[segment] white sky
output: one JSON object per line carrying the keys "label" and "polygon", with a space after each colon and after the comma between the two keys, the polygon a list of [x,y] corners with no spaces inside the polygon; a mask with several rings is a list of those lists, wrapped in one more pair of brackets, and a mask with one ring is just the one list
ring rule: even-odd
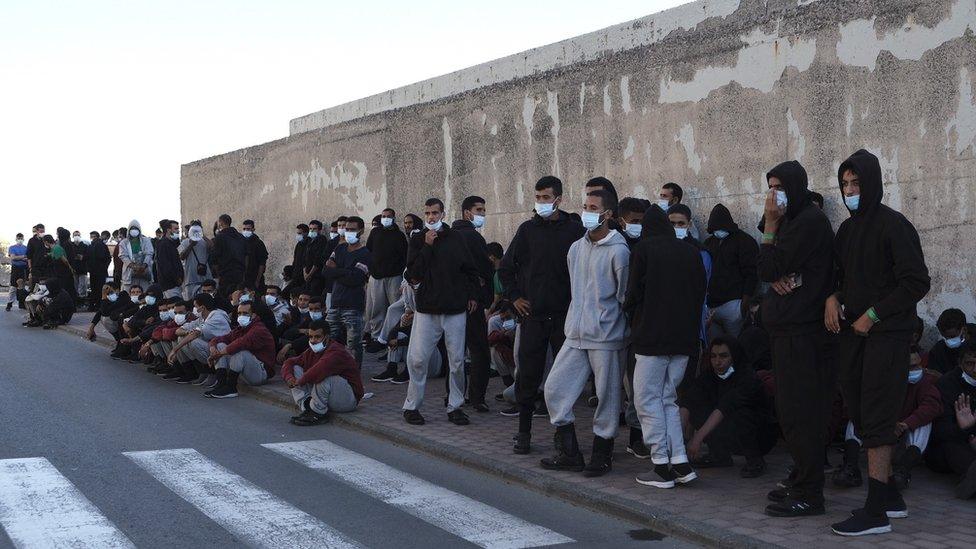
{"label": "white sky", "polygon": [[7,240],[41,221],[51,234],[58,225],[83,231],[118,228],[136,217],[148,230],[162,218],[178,216],[180,164],[284,137],[290,119],[348,101],[633,19],[684,3],[680,0],[614,0],[606,3],[580,0],[498,0],[483,3],[432,0],[412,1],[216,1],[0,0],[0,182],[3,192],[0,239]]}

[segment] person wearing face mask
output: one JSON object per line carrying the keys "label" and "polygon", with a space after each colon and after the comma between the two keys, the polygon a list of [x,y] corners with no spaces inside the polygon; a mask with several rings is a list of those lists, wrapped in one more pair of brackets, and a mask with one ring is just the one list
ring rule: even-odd
{"label": "person wearing face mask", "polygon": [[217,226],[218,230],[213,241],[212,253],[210,259],[218,285],[217,290],[220,295],[227,296],[239,285],[244,282],[245,260],[247,252],[247,246],[246,239],[233,227],[231,215],[223,214],[218,217]]}
{"label": "person wearing face mask", "polygon": [[708,305],[711,312],[710,337],[716,337],[722,335],[738,338],[749,316],[749,308],[758,283],[757,266],[759,247],[754,238],[739,229],[727,207],[718,203],[710,213],[707,226],[707,230],[710,235],[703,244],[713,257],[713,270],[709,285]]}
{"label": "person wearing face mask", "polygon": [[118,254],[122,264],[122,281],[123,289],[127,290],[134,284],[146,287],[153,283],[152,274],[152,266],[154,262],[154,248],[150,238],[142,234],[141,225],[137,220],[132,220],[126,232],[126,236],[118,245]]}
{"label": "person wearing face mask", "polygon": [[484,198],[477,196],[468,196],[461,203],[462,218],[453,222],[451,226],[463,239],[478,271],[479,285],[478,306],[475,311],[469,313],[466,322],[466,344],[470,361],[470,382],[467,395],[473,409],[481,414],[490,411],[485,401],[485,395],[488,387],[491,361],[485,310],[494,302],[493,281],[495,269],[489,257],[487,242],[478,230],[484,227],[486,216],[486,204]]}
{"label": "person wearing face mask", "polygon": [[177,342],[167,356],[167,363],[173,366],[180,364],[189,372],[191,366],[197,376],[191,383],[197,386],[205,386],[209,389],[216,386],[216,377],[208,362],[209,354],[209,341],[216,337],[230,332],[230,317],[224,310],[217,308],[214,298],[210,294],[200,293],[188,305],[187,312],[193,316],[176,330]]}
{"label": "person wearing face mask", "polygon": [[246,286],[253,288],[260,292],[264,291],[265,285],[265,273],[269,254],[266,246],[262,239],[255,232],[255,224],[253,220],[248,219],[243,222],[241,234],[245,238],[246,244],[245,266],[244,273],[244,282]]}
{"label": "person wearing face mask", "polygon": [[177,327],[174,321],[175,316],[174,309],[176,303],[180,301],[180,298],[171,298],[165,297],[159,301],[158,322],[151,326],[147,327],[148,331],[147,337],[143,340],[141,352],[144,358],[148,357],[147,372],[165,377],[176,371],[166,361],[167,353],[172,347],[169,341],[164,341],[163,336],[167,338]]}
{"label": "person wearing face mask", "polygon": [[183,288],[184,276],[184,271],[179,252],[180,227],[177,221],[165,219],[159,222],[163,233],[156,245],[155,259],[157,283],[162,289],[164,298],[181,297]]}
{"label": "person wearing face mask", "polygon": [[74,300],[68,291],[62,287],[60,279],[52,277],[40,282],[36,287],[35,293],[30,295],[27,302],[28,312],[28,321],[23,324],[28,327],[42,327],[46,329],[53,329],[70,321],[75,311]]}
{"label": "person wearing face mask", "polygon": [[[666,213],[670,213],[670,209],[674,206],[682,203],[684,193],[681,186],[674,182],[670,182],[663,185],[660,191],[656,204],[663,209]],[[692,217],[689,228],[689,234],[696,240],[700,241],[700,232]]]}
{"label": "person wearing face mask", "polygon": [[626,197],[619,202],[619,230],[626,240],[631,251],[640,239],[642,228],[642,223],[643,217],[646,211],[650,206],[650,202],[646,200],[630,197]]}
{"label": "person wearing face mask", "polygon": [[326,281],[321,275],[322,268],[333,248],[330,240],[322,234],[323,223],[318,220],[309,221],[308,241],[305,247],[303,263],[303,275],[308,288],[317,295],[325,293],[326,287]]}
{"label": "person wearing face mask", "polygon": [[[58,277],[62,288],[66,290],[71,296],[72,300],[78,303],[78,294],[76,284],[76,275],[73,262],[75,246],[71,239],[71,233],[66,229],[62,227],[58,227],[57,232],[57,239],[52,246],[49,247],[49,251],[54,267],[54,276]],[[47,245],[47,238],[45,242]]]}
{"label": "person wearing face mask", "polygon": [[330,225],[330,231],[328,235],[329,240],[335,240],[340,238],[339,229],[339,221],[333,221]]}
{"label": "person wearing face mask", "polygon": [[935,420],[929,447],[925,455],[926,464],[936,472],[955,475],[961,481],[956,485],[955,496],[966,501],[976,497],[976,410],[976,340],[966,340],[959,349],[959,361],[957,367],[938,378],[937,387],[942,399],[942,414]]}
{"label": "person wearing face mask", "polygon": [[49,261],[47,261],[47,249],[43,241],[45,234],[45,228],[43,224],[38,224],[33,227],[33,234],[27,243],[27,250],[28,274],[31,286],[48,277],[51,273]]}
{"label": "person wearing face mask", "polygon": [[[763,392],[761,383],[755,372],[749,367],[741,346],[735,339],[720,336],[711,340],[706,352],[708,368],[692,382],[679,400],[681,419],[688,443],[688,453],[694,468],[699,469],[733,466],[733,455],[744,455],[746,462],[739,472],[742,478],[756,478],[766,471],[765,457],[775,446],[777,435],[770,404]],[[708,446],[708,455],[701,454],[703,444]]]}
{"label": "person wearing face mask", "polygon": [[363,318],[366,301],[366,285],[370,275],[372,254],[362,240],[365,222],[359,216],[348,217],[345,227],[344,242],[339,244],[326,262],[322,274],[323,278],[332,284],[332,298],[327,315],[327,319],[331,327],[331,338],[338,339],[344,327],[346,334],[346,346],[356,357],[357,363],[361,365],[363,352],[362,342]]}
{"label": "person wearing face mask", "polygon": [[471,421],[461,409],[464,401],[464,358],[466,323],[467,315],[477,309],[480,292],[479,274],[463,237],[444,223],[444,204],[440,199],[430,198],[425,203],[425,229],[411,239],[407,258],[406,278],[414,290],[414,313],[406,361],[409,374],[409,386],[403,406],[403,418],[410,425],[423,425],[425,421],[420,411],[424,399],[430,356],[443,336],[449,361],[447,415],[450,422],[456,425],[468,425]]}
{"label": "person wearing face mask", "polygon": [[304,311],[300,313],[298,320],[279,338],[281,348],[276,359],[279,364],[284,362],[287,358],[302,353],[308,346],[308,327],[313,322],[326,319],[324,301],[322,297],[308,295],[307,290],[303,290],[299,300],[304,302]]}
{"label": "person wearing face mask", "polygon": [[9,282],[10,288],[6,310],[10,311],[17,297],[16,291],[18,279],[27,279],[28,255],[28,248],[24,244],[24,235],[17,232],[15,244],[8,247],[7,252],[11,267],[11,272]]}
{"label": "person wearing face mask", "polygon": [[306,282],[304,277],[305,263],[305,251],[309,242],[308,235],[309,229],[308,225],[304,223],[296,224],[294,237],[295,241],[292,258],[292,277],[293,281],[296,286],[304,286]]}
{"label": "person wearing face mask", "polygon": [[173,352],[178,341],[185,333],[186,327],[194,322],[196,318],[192,311],[192,304],[177,298],[171,298],[172,307],[165,316],[160,316],[166,321],[153,331],[151,348],[157,359],[147,371],[161,376],[164,380],[176,382],[180,384],[188,384],[198,379],[199,374],[195,365],[191,361],[184,362],[178,359],[171,364],[168,358]]}
{"label": "person wearing face mask", "polygon": [[91,241],[85,254],[86,269],[89,274],[89,280],[90,292],[88,298],[89,306],[91,310],[98,310],[100,303],[102,289],[107,279],[108,274],[107,269],[111,262],[111,253],[105,243],[101,234],[97,231],[91,231],[90,235]]}
{"label": "person wearing face mask", "polygon": [[143,292],[136,291],[136,286],[130,287],[129,293],[131,298],[139,301],[140,307],[134,314],[123,322],[122,328],[126,337],[121,340],[124,345],[121,356],[113,356],[113,358],[135,362],[141,361],[139,354],[140,348],[145,339],[142,335],[147,328],[159,321],[159,309],[162,299],[162,293],[158,285],[152,284]]}
{"label": "person wearing face mask", "polygon": [[209,260],[210,241],[205,235],[202,227],[202,223],[198,220],[193,220],[190,224],[187,235],[180,243],[177,249],[179,257],[182,262],[183,274],[182,297],[186,300],[191,300],[196,294],[200,292],[204,281],[212,281]]}
{"label": "person wearing face mask", "polygon": [[300,413],[291,418],[291,423],[300,426],[310,426],[328,421],[329,413],[347,413],[355,410],[364,393],[359,366],[351,356],[347,348],[329,337],[327,324],[320,319],[310,324],[308,330],[309,347],[303,353],[286,361],[282,368],[282,377],[290,389]]}
{"label": "person wearing face mask", "polygon": [[123,319],[135,313],[139,306],[131,302],[128,292],[120,291],[118,283],[113,281],[112,283],[104,284],[101,289],[101,299],[87,330],[86,336],[89,341],[96,341],[95,328],[100,323],[108,331],[115,341],[116,345],[112,352],[116,352],[119,347],[119,341],[124,335],[121,330],[121,323]]}
{"label": "person wearing face mask", "polygon": [[74,230],[71,237],[72,250],[70,258],[70,262],[74,273],[73,284],[78,298],[77,302],[79,306],[84,306],[84,301],[87,297],[89,292],[89,282],[87,262],[85,258],[88,252],[89,244],[82,240],[80,231]]}
{"label": "person wearing face mask", "polygon": [[228,334],[210,339],[208,364],[215,369],[216,386],[204,393],[205,397],[218,399],[235,398],[238,394],[237,388],[239,377],[250,386],[262,385],[275,375],[275,339],[259,316],[258,307],[249,303],[240,303],[237,312],[237,326]]}
{"label": "person wearing face mask", "polygon": [[941,373],[945,373],[953,369],[958,364],[959,350],[964,340],[964,334],[967,322],[966,314],[959,309],[950,308],[943,311],[937,319],[936,326],[942,338],[929,350],[927,367]]}
{"label": "person wearing face mask", "polygon": [[896,517],[907,509],[892,475],[891,467],[893,447],[898,441],[896,426],[905,397],[910,348],[917,317],[917,303],[929,292],[930,280],[917,231],[901,213],[882,204],[883,186],[880,163],[875,155],[860,149],[841,164],[838,173],[838,186],[851,216],[839,226],[834,245],[837,268],[837,290],[825,301],[824,324],[832,333],[839,334],[838,363],[844,400],[856,432],[868,454],[868,496],[863,508],[855,510],[851,517],[832,526],[834,533],[847,536],[890,532],[888,516]]}
{"label": "person wearing face mask", "polygon": [[396,221],[396,212],[388,207],[381,212],[380,227],[371,231],[366,243],[371,258],[370,271],[370,279],[367,286],[367,303],[365,332],[372,338],[366,348],[366,352],[373,353],[379,352],[385,347],[380,341],[387,308],[400,297],[400,287],[403,281],[402,274],[406,264],[408,241]]}
{"label": "person wearing face mask", "polygon": [[292,321],[291,316],[291,311],[287,301],[282,298],[281,293],[281,288],[276,285],[266,285],[265,292],[263,298],[265,304],[270,310],[275,320],[275,326],[269,326],[269,329],[276,334],[280,333],[287,329]]}
{"label": "person wearing face mask", "polygon": [[518,454],[530,453],[532,417],[536,413],[548,415],[539,393],[543,382],[548,351],[557,354],[565,339],[564,325],[571,298],[569,271],[566,258],[572,244],[584,236],[586,231],[581,224],[572,220],[559,208],[563,193],[562,181],[553,175],[539,178],[535,186],[535,216],[520,225],[501,262],[499,273],[507,298],[511,301],[521,319],[519,336],[516,381],[519,424],[513,451]]}
{"label": "person wearing face mask", "polygon": [[[544,388],[545,399],[550,413],[550,421],[556,428],[554,457],[541,460],[542,468],[551,470],[583,471],[586,477],[602,476],[611,470],[614,440],[619,422],[621,385],[621,352],[626,344],[627,321],[622,309],[628,278],[630,253],[625,240],[619,232],[610,228],[609,223],[617,209],[616,196],[608,190],[600,189],[587,193],[580,218],[587,233],[570,247],[567,258],[570,275],[571,300],[565,323],[565,340],[555,359]],[[585,388],[591,374],[594,378],[598,403],[593,419],[593,440],[591,461],[586,464],[577,440],[573,407]]]}

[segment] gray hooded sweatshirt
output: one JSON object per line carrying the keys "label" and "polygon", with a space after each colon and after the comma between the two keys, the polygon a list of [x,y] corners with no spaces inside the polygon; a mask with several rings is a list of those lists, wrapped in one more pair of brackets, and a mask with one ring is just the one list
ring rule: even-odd
{"label": "gray hooded sweatshirt", "polygon": [[617,231],[610,231],[608,236],[597,242],[592,242],[587,234],[572,244],[567,256],[572,298],[565,322],[565,344],[573,348],[593,350],[621,350],[626,346],[627,321],[622,308],[626,293],[630,251],[625,238]]}

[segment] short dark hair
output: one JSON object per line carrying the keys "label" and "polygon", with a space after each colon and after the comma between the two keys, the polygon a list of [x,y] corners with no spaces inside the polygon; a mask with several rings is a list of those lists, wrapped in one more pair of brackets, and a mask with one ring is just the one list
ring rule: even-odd
{"label": "short dark hair", "polygon": [[382,210],[382,214],[383,213],[389,212],[391,216],[395,218],[396,217],[396,213],[394,209],[390,208],[386,208]]}
{"label": "short dark hair", "polygon": [[618,198],[617,192],[612,182],[608,179],[602,176],[599,176],[589,179],[585,185],[585,188],[598,187],[609,192],[613,195],[615,202]]}
{"label": "short dark hair", "polygon": [[[90,231],[89,234],[90,237],[93,236],[97,238],[98,238],[101,236],[99,232],[97,231]],[[20,235],[19,235],[17,236],[22,236]]]}
{"label": "short dark hair", "polygon": [[498,242],[492,242],[487,245],[487,249],[488,255],[493,257],[502,258],[504,254],[504,250],[503,245]]}
{"label": "short dark hair", "polygon": [[[377,214],[379,215],[374,216],[371,221],[372,224],[379,224],[382,217],[382,215],[381,214]],[[347,222],[348,224],[348,219]]]}
{"label": "short dark hair", "polygon": [[40,223],[39,223],[33,228],[38,229],[45,229],[45,228],[44,224]]}
{"label": "short dark hair", "polygon": [[667,189],[671,191],[674,198],[680,203],[683,197],[683,191],[681,187],[677,184],[673,182],[668,182],[662,186],[663,189]]}
{"label": "short dark hair", "polygon": [[347,216],[340,216],[336,219],[336,223],[340,223],[345,222],[349,219],[348,218]]}
{"label": "short dark hair", "polygon": [[338,226],[338,221],[332,221],[330,225],[330,228],[337,228]]}
{"label": "short dark hair", "polygon": [[249,225],[253,227],[255,226],[255,225],[254,221],[250,219],[247,219],[243,221],[242,226],[246,226]]}
{"label": "short dark hair", "polygon": [[161,230],[167,230],[170,228],[171,222],[169,219],[163,219],[159,221],[159,226]]}
{"label": "short dark hair", "polygon": [[112,236],[110,232],[108,231],[105,230],[101,231],[100,237],[104,239],[108,239]]}
{"label": "short dark hair", "polygon": [[360,217],[356,216],[351,216],[346,219],[347,228],[350,223],[358,224],[357,225],[359,229],[365,229],[365,224],[364,220]]}
{"label": "short dark hair", "polygon": [[313,292],[310,288],[306,287],[303,287],[296,290],[293,290],[293,293],[300,296],[303,295],[314,296]]}
{"label": "short dark hair", "polygon": [[441,212],[445,211],[444,203],[440,199],[431,197],[425,201],[425,207],[430,207],[435,205],[439,206]]}
{"label": "short dark hair", "polygon": [[310,331],[312,330],[321,331],[322,330],[327,340],[329,337],[329,327],[327,322],[322,319],[318,319],[320,320],[315,320],[310,323],[307,329]]}
{"label": "short dark hair", "polygon": [[541,178],[535,183],[535,191],[541,191],[545,189],[552,189],[555,196],[562,196],[563,192],[563,185],[561,180],[557,177],[550,175],[548,175]]}
{"label": "short dark hair", "polygon": [[713,348],[719,345],[723,345],[729,347],[733,365],[740,369],[744,368],[748,363],[744,349],[742,345],[737,339],[726,336],[717,336],[710,341],[706,350],[706,357],[711,354]]}
{"label": "short dark hair", "polygon": [[218,219],[219,222],[227,226],[231,226],[232,224],[232,220],[231,216],[225,213],[226,214],[221,214]]}
{"label": "short dark hair", "polygon": [[938,330],[942,332],[948,329],[961,329],[966,325],[967,319],[965,314],[962,310],[955,308],[950,308],[943,311],[938,318],[936,324]]}
{"label": "short dark hair", "polygon": [[265,292],[270,289],[275,289],[280,295],[281,291],[281,287],[277,285],[266,285],[265,288]]}
{"label": "short dark hair", "polygon": [[627,213],[635,213],[644,214],[651,204],[648,200],[631,197],[626,197],[618,202],[618,209],[621,216]]}
{"label": "short dark hair", "polygon": [[314,296],[309,299],[309,304],[315,303],[316,304],[320,304],[324,306],[324,301],[322,297],[320,296]]}
{"label": "short dark hair", "polygon": [[55,243],[55,240],[53,236],[49,234],[45,234],[42,240],[46,243]]}
{"label": "short dark hair", "polygon": [[690,223],[692,219],[691,211],[689,207],[683,204],[676,204],[668,209],[667,213],[668,215],[675,214],[679,214],[684,215]]}
{"label": "short dark hair", "polygon": [[189,309],[192,308],[192,304],[187,301],[182,299],[183,298],[176,298],[173,304],[175,308],[176,307],[180,307],[181,306]]}
{"label": "short dark hair", "polygon": [[316,219],[312,219],[308,224],[310,230],[312,226],[316,226],[319,230],[323,227],[322,222]]}
{"label": "short dark hair", "polygon": [[605,210],[609,210],[613,216],[616,216],[618,211],[618,207],[616,195],[610,191],[604,189],[600,189],[587,193],[587,196],[600,198],[602,206]]}
{"label": "short dark hair", "polygon": [[301,223],[295,226],[296,229],[307,232],[309,230],[309,226],[305,223]]}
{"label": "short dark hair", "polygon": [[479,196],[474,195],[466,197],[462,202],[461,205],[461,211],[467,211],[472,209],[475,205],[480,203],[485,204],[486,203],[485,199]]}
{"label": "short dark hair", "polygon": [[213,279],[206,279],[201,282],[201,287],[204,286],[212,286],[216,288],[217,284]]}
{"label": "short dark hair", "polygon": [[18,238],[22,238],[24,237],[23,233],[17,233],[16,236]]}
{"label": "short dark hair", "polygon": [[137,284],[131,284],[129,290],[130,291],[133,289],[137,288],[141,291],[145,290],[144,289],[141,285]]}

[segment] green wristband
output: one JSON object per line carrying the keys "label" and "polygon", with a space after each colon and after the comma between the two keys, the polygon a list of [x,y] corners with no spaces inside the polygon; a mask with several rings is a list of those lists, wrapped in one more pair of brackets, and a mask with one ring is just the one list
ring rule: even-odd
{"label": "green wristband", "polygon": [[866,313],[869,318],[875,323],[879,323],[881,319],[878,316],[874,308],[872,307],[868,309]]}
{"label": "green wristband", "polygon": [[775,240],[775,233],[772,233],[764,232],[762,236],[763,243],[764,242],[771,242]]}

